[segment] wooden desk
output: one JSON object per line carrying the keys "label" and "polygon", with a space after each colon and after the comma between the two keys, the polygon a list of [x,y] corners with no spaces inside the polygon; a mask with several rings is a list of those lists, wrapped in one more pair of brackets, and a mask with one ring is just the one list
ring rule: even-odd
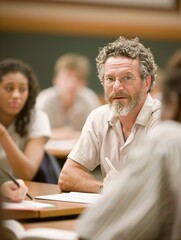
{"label": "wooden desk", "polygon": [[55,157],[62,158],[66,158],[72,149],[75,144],[77,140],[76,139],[70,140],[58,140],[50,139],[45,145],[45,150],[49,153],[55,156]]}
{"label": "wooden desk", "polygon": [[[6,219],[37,219],[37,220],[49,218],[60,219],[65,219],[65,217],[70,218],[74,218],[84,211],[84,209],[89,206],[88,204],[84,204],[65,202],[52,201],[42,200],[36,200],[37,202],[41,202],[50,203],[55,205],[55,208],[50,208],[38,209],[34,210],[6,209],[4,210],[4,214]],[[42,195],[55,194],[59,192],[58,185],[54,184],[31,182],[27,181],[25,182],[28,187],[30,195],[34,197],[40,195]]]}

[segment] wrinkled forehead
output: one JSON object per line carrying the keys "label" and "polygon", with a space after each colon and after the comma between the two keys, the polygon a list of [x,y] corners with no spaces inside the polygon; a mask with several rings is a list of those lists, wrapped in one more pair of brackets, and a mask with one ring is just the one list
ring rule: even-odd
{"label": "wrinkled forehead", "polygon": [[111,57],[106,60],[104,68],[105,73],[108,72],[115,71],[119,72],[126,71],[135,72],[139,72],[140,67],[140,63],[138,59],[133,59],[125,57]]}
{"label": "wrinkled forehead", "polygon": [[132,59],[127,57],[121,56],[119,57],[110,57],[106,60],[105,65],[105,67],[108,67],[114,65],[115,67],[126,66],[132,66],[134,67],[139,66],[139,60],[137,59]]}

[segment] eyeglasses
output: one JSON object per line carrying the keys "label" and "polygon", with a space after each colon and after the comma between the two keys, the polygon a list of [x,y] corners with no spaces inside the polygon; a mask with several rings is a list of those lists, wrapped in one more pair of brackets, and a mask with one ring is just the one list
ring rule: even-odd
{"label": "eyeglasses", "polygon": [[133,80],[135,80],[135,79],[134,77],[129,75],[126,75],[120,79],[112,78],[114,77],[109,77],[109,76],[104,79],[104,82],[105,86],[113,86],[117,80],[123,85],[121,86],[129,86],[133,84]]}

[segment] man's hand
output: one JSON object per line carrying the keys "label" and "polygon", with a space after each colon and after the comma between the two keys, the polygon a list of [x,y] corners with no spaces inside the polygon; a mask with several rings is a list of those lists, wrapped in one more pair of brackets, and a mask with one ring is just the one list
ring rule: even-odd
{"label": "man's hand", "polygon": [[110,170],[107,174],[105,178],[103,180],[103,188],[104,188],[114,179],[118,172],[117,170]]}

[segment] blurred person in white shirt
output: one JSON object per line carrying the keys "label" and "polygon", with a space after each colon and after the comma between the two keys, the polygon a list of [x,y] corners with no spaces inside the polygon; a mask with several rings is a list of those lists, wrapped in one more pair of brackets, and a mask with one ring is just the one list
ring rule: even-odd
{"label": "blurred person in white shirt", "polygon": [[53,82],[53,86],[40,92],[37,98],[36,107],[46,112],[49,117],[50,122],[52,130],[51,139],[77,139],[79,136],[85,121],[89,113],[94,109],[101,105],[101,104],[97,95],[93,90],[88,87],[88,80],[90,72],[90,64],[89,59],[85,56],[80,54],[74,53],[68,53],[63,55],[58,58],[55,64]]}

